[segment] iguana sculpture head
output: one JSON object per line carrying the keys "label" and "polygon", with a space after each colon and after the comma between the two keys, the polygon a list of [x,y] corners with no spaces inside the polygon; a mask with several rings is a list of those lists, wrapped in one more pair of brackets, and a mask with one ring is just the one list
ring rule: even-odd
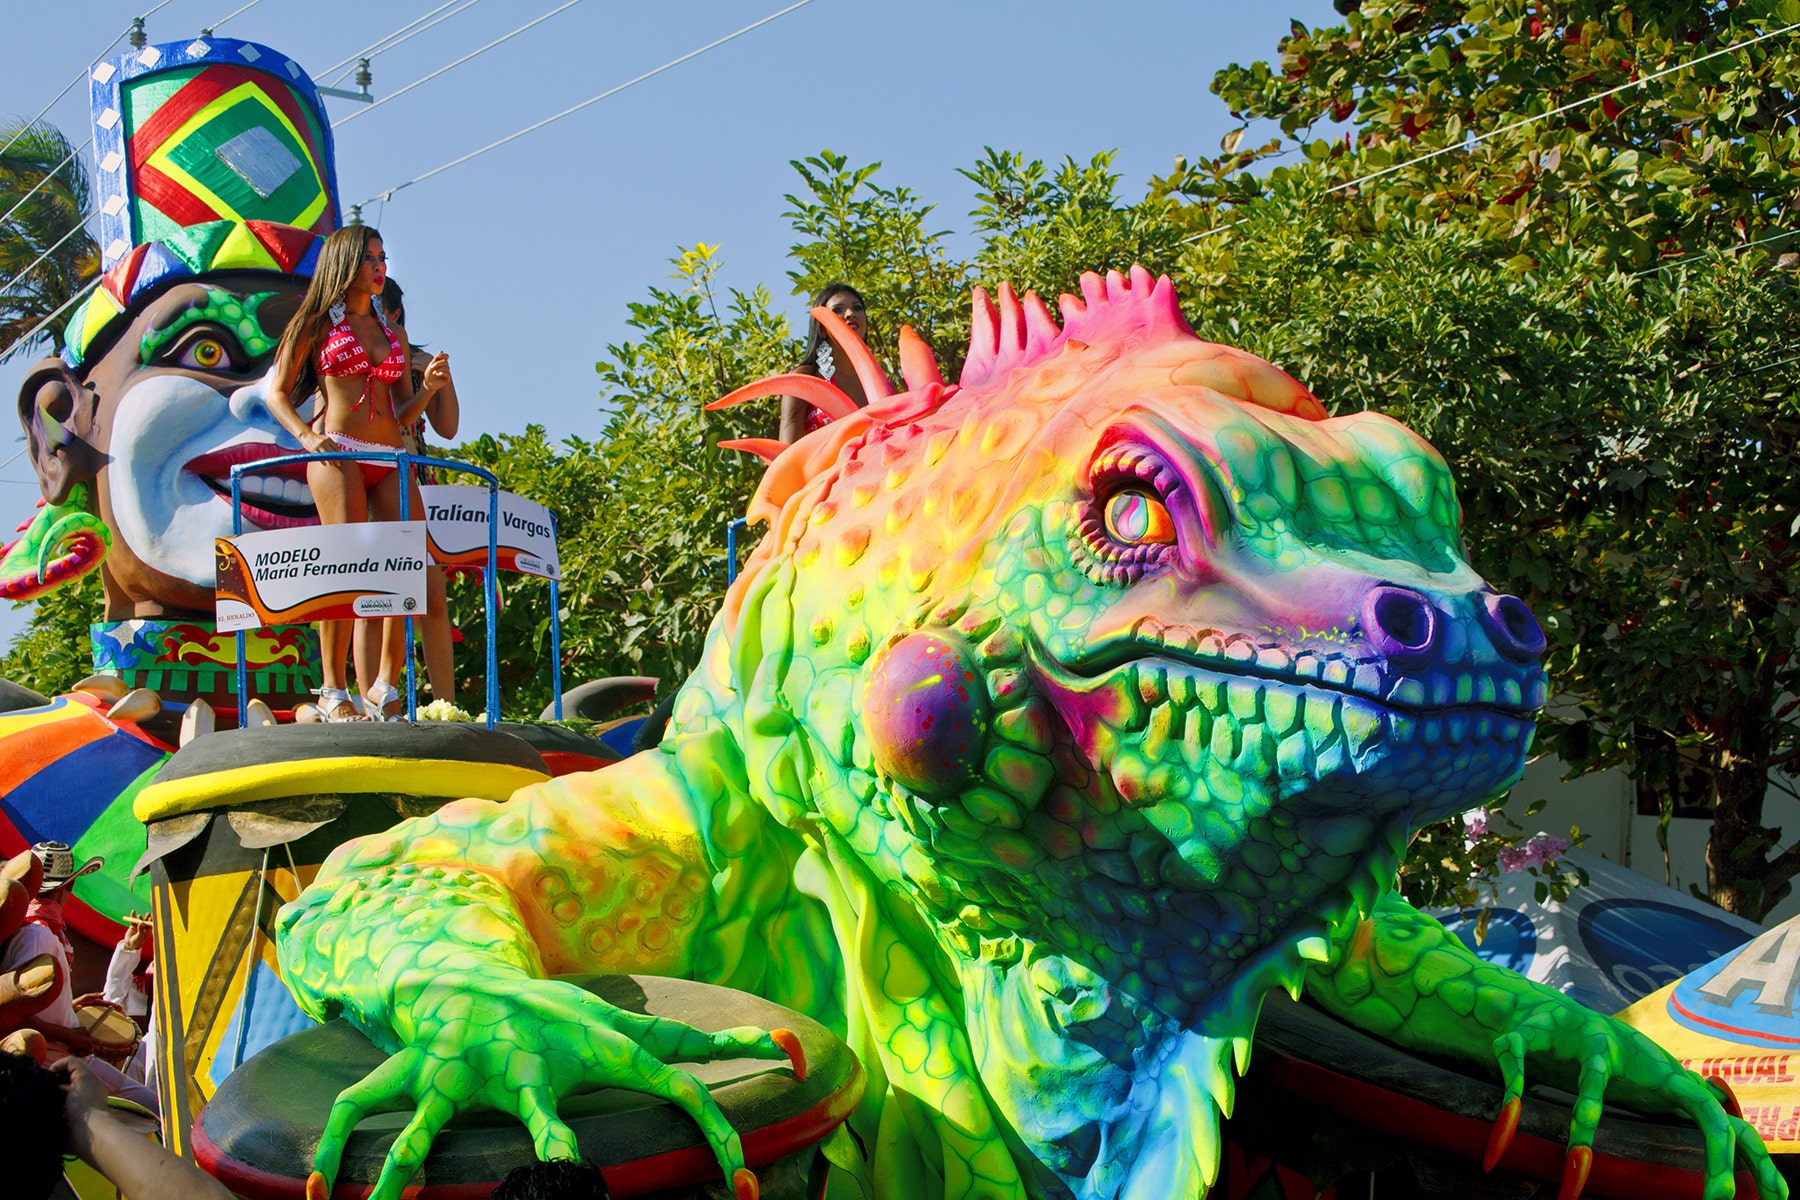
{"label": "iguana sculpture head", "polygon": [[[1083,298],[1063,297],[1061,328],[1035,296],[976,297],[973,345],[958,387],[943,386],[921,344],[903,335],[908,390],[849,412],[774,458],[750,510],[772,527],[730,593],[703,674],[676,709],[676,729],[717,718],[740,726],[750,790],[786,824],[814,829],[857,859],[962,962],[1024,960],[1049,953],[1108,998],[1222,1040],[1243,1038],[1268,987],[1293,986],[1330,925],[1389,885],[1408,837],[1422,825],[1496,797],[1518,778],[1546,688],[1543,633],[1522,601],[1494,593],[1464,560],[1452,480],[1440,455],[1404,426],[1373,412],[1333,418],[1293,379],[1251,354],[1198,340],[1181,317],[1170,284],[1141,271],[1082,278]],[[799,386],[791,379],[752,386],[728,401]],[[886,393],[870,364],[864,387]]]}

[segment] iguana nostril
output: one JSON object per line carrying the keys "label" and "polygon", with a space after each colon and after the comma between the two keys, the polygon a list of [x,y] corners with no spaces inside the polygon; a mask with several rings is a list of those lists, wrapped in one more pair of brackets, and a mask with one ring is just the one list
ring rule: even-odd
{"label": "iguana nostril", "polygon": [[1429,654],[1434,648],[1437,629],[1437,614],[1426,597],[1408,589],[1385,585],[1374,588],[1365,600],[1362,611],[1362,626],[1371,644],[1387,658],[1399,660],[1416,660]]}
{"label": "iguana nostril", "polygon": [[1515,596],[1491,593],[1481,595],[1480,616],[1497,648],[1503,655],[1518,661],[1535,661],[1543,656],[1547,642],[1541,627],[1527,605]]}

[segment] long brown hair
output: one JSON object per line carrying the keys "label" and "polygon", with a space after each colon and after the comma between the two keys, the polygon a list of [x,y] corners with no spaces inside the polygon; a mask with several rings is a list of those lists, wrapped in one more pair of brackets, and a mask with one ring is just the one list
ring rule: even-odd
{"label": "long brown hair", "polygon": [[356,277],[370,241],[381,238],[379,231],[368,225],[351,225],[338,229],[329,235],[320,251],[312,278],[300,307],[285,329],[277,353],[278,362],[291,353],[297,356],[300,370],[290,394],[296,400],[309,394],[316,385],[315,353],[329,326],[331,307],[343,299]]}

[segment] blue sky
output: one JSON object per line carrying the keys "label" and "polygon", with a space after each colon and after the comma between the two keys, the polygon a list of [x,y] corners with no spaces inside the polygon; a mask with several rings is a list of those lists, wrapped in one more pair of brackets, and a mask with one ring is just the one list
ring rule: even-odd
{"label": "blue sky", "polygon": [[[966,230],[971,186],[957,173],[990,146],[1053,160],[1115,148],[1128,199],[1177,155],[1212,153],[1234,122],[1208,85],[1219,66],[1271,57],[1292,16],[1314,26],[1337,20],[1328,0],[1251,3],[1210,0],[928,0],[902,5],[816,0],[789,15],[561,121],[364,208],[384,235],[392,273],[407,288],[410,333],[450,354],[464,408],[463,435],[545,425],[554,437],[597,434],[600,420],[594,363],[626,336],[627,305],[669,275],[669,257],[700,240],[720,245],[726,287],[768,286],[797,324],[805,304],[789,294],[784,195],[799,183],[788,162],[830,147],[937,202],[937,227]],[[784,0],[693,0],[677,5],[584,1],[336,130],[340,191],[346,206],[372,197],[785,7]],[[29,117],[155,0],[49,4],[7,0],[8,69],[0,75],[0,117]],[[326,83],[330,67],[441,4],[443,0],[261,0],[217,31],[274,46]],[[560,0],[457,0],[438,24],[375,59],[373,92],[379,99],[561,5]],[[238,9],[245,0],[171,0],[146,21],[152,42],[186,39]],[[0,519],[16,525],[37,497],[22,459],[0,468]],[[85,82],[47,115],[78,142],[89,133]],[[27,361],[0,364],[7,415]],[[12,416],[3,416],[0,460],[19,448]],[[22,628],[24,614],[0,609],[0,640]],[[363,106],[328,100],[334,122]]]}

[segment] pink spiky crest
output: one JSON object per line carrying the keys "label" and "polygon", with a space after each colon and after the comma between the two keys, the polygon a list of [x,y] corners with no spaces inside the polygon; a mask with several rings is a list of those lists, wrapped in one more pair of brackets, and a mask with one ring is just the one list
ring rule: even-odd
{"label": "pink spiky crest", "polygon": [[1153,279],[1142,266],[1132,266],[1128,278],[1113,270],[1104,279],[1092,272],[1081,276],[1082,300],[1065,294],[1059,300],[1063,318],[1061,329],[1035,292],[1018,299],[1009,284],[1001,284],[998,310],[983,288],[974,289],[971,343],[959,383],[966,390],[998,381],[1007,371],[1047,360],[1071,340],[1098,344],[1136,331],[1154,340],[1194,334],[1180,312],[1173,286],[1167,276]]}

